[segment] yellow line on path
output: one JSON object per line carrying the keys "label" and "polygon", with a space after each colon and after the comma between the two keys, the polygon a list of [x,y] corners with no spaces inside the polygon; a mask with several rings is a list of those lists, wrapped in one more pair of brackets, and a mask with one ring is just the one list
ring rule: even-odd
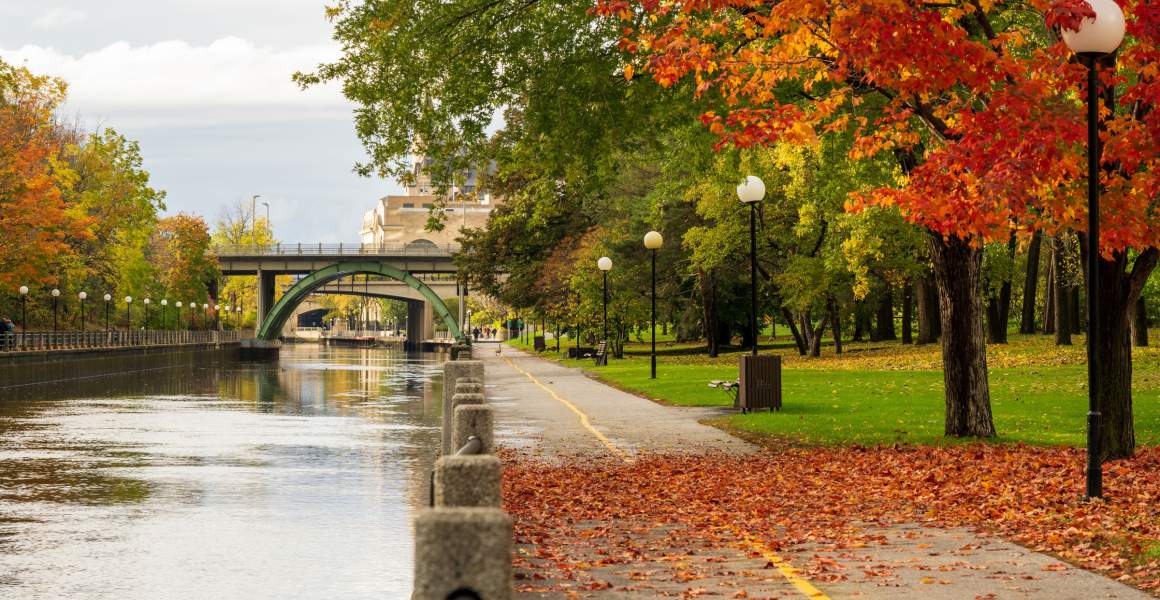
{"label": "yellow line on path", "polygon": [[573,404],[542,383],[530,373],[517,366],[511,359],[504,357],[504,359],[512,368],[526,376],[534,383],[555,399],[563,404],[578,416],[581,424],[584,428],[599,440],[613,453],[623,460],[628,461],[629,457],[625,452],[612,443],[609,439],[596,429],[592,425],[588,416]]}
{"label": "yellow line on path", "polygon": [[[796,568],[753,537],[734,527],[728,527],[741,541],[743,545],[758,553],[778,569],[781,574],[803,595],[813,600],[831,600],[828,596],[814,586],[798,572]],[[503,357],[510,367],[524,375],[555,399],[563,404],[578,416],[582,426],[622,460],[629,461],[630,457],[601,433],[593,427],[588,416],[573,404],[542,383],[530,373],[517,366],[511,359]]]}
{"label": "yellow line on path", "polygon": [[743,545],[760,554],[775,567],[779,570],[784,577],[800,592],[808,598],[815,600],[830,600],[828,596],[813,585],[805,578],[788,562],[759,541],[734,527],[729,526],[730,530],[738,537],[742,539]]}

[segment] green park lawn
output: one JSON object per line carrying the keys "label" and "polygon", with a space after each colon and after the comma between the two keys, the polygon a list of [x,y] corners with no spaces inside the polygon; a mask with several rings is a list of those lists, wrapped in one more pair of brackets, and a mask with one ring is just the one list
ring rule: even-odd
{"label": "green park lawn", "polygon": [[[711,420],[711,424],[769,444],[839,445],[944,444],[961,441],[942,437],[944,408],[939,346],[903,346],[896,342],[847,343],[844,354],[835,356],[831,345],[818,360],[799,357],[790,346],[782,344],[762,348],[763,353],[775,352],[783,356],[783,409],[779,412],[739,413]],[[1048,336],[1012,336],[1010,345],[988,347],[992,405],[999,442],[1020,442],[1035,445],[1084,445],[1087,408],[1086,369],[1082,336],[1075,338],[1076,346],[1057,348]],[[658,379],[649,379],[648,344],[635,343],[627,346],[625,359],[611,359],[607,367],[594,367],[592,359],[570,360],[554,353],[554,344],[543,356],[577,367],[614,386],[665,403],[687,406],[731,406],[731,399],[722,391],[708,387],[709,380],[737,378],[739,353],[735,350],[713,360],[694,345],[658,344]],[[1160,348],[1136,348],[1134,368],[1134,405],[1137,440],[1142,445],[1160,445]],[[515,340],[508,343],[527,348]]]}

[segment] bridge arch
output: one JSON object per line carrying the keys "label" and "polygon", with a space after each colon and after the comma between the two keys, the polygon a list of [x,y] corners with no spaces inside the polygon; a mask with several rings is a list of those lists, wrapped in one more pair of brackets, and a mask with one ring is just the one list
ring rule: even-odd
{"label": "bridge arch", "polygon": [[296,307],[312,293],[326,284],[348,276],[363,274],[380,275],[402,282],[419,292],[427,302],[431,304],[437,316],[441,318],[455,339],[462,339],[462,332],[457,321],[441,298],[427,285],[409,273],[385,263],[370,261],[354,261],[337,263],[314,271],[298,281],[276,302],[262,321],[256,337],[265,340],[273,340],[278,338],[285,323],[289,319]]}

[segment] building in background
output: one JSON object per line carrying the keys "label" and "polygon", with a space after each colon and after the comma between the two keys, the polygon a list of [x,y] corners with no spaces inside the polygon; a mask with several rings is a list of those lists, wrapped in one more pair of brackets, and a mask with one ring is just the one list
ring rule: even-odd
{"label": "building in background", "polygon": [[418,157],[414,160],[412,178],[406,188],[406,195],[382,197],[374,208],[364,213],[360,234],[360,243],[374,245],[401,243],[430,244],[441,245],[454,243],[463,228],[485,227],[492,209],[501,202],[480,188],[479,173],[474,169],[463,171],[455,178],[457,185],[452,187],[447,194],[444,209],[445,225],[442,231],[427,231],[426,226],[437,199],[429,172],[433,163],[430,159]]}

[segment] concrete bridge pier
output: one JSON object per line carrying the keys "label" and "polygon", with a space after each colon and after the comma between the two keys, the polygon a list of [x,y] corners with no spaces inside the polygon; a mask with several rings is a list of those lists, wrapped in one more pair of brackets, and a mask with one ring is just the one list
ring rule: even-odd
{"label": "concrete bridge pier", "polygon": [[408,300],[407,304],[408,308],[406,350],[420,350],[422,341],[434,338],[434,322],[435,316],[434,307],[428,302]]}
{"label": "concrete bridge pier", "polygon": [[272,271],[259,269],[257,272],[258,283],[257,306],[257,323],[263,323],[267,315],[274,304],[275,291],[276,285],[276,273]]}

